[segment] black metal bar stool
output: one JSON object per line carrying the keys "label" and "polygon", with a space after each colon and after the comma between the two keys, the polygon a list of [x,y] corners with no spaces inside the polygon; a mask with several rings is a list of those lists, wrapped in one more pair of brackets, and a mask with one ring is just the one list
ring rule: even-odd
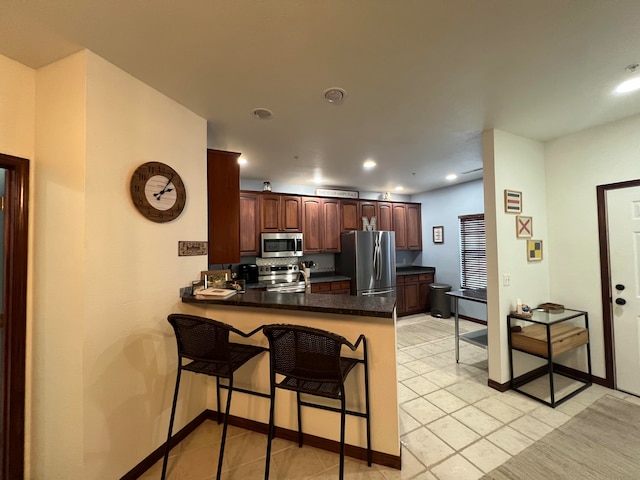
{"label": "black metal bar stool", "polygon": [[[216,377],[217,398],[218,406],[218,423],[220,423],[220,388],[226,388],[228,392],[216,479],[220,479],[222,467],[232,393],[234,390],[266,397],[269,395],[233,387],[233,375],[236,370],[257,355],[267,350],[263,347],[229,342],[229,333],[232,332],[246,338],[261,330],[262,326],[249,333],[245,333],[231,326],[221,322],[203,317],[183,314],[170,314],[167,319],[174,329],[177,341],[178,353],[178,368],[161,478],[165,479],[174,420],[181,376],[183,370]],[[228,385],[220,384],[220,378],[228,378]],[[191,360],[188,364],[182,360]]]}
{"label": "black metal bar stool", "polygon": [[[297,392],[298,437],[299,447],[303,444],[302,433],[301,406],[305,406],[337,412],[341,413],[340,428],[340,480],[344,475],[345,414],[366,418],[367,454],[368,465],[371,466],[372,458],[370,431],[368,371],[366,339],[364,335],[360,335],[354,345],[341,336],[327,331],[308,327],[292,325],[267,325],[263,330],[269,341],[271,399],[265,473],[265,480],[269,478],[271,447],[274,431],[274,408],[276,387]],[[347,410],[344,383],[350,371],[359,363],[364,365],[365,413]],[[301,393],[340,400],[340,408],[306,402],[301,400]],[[341,347],[346,346],[355,352],[361,342],[363,347],[363,359],[341,357]],[[276,382],[276,374],[285,377],[280,381]]]}

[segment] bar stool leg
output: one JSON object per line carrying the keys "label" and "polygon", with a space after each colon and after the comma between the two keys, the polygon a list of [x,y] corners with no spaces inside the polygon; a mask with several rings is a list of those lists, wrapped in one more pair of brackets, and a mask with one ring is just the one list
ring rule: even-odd
{"label": "bar stool leg", "polygon": [[181,368],[178,368],[174,393],[172,407],[168,432],[162,469],[161,480],[164,480],[166,476],[166,473],[170,448],[170,442],[172,435],[172,430],[174,422],[175,414],[177,403],[180,382],[181,374]]}
{"label": "bar stool leg", "polygon": [[346,404],[344,388],[342,388],[341,395],[341,409],[340,442],[340,458],[339,479],[343,480],[344,476],[344,460],[345,438],[345,430],[346,408]]}
{"label": "bar stool leg", "polygon": [[271,398],[269,420],[269,427],[267,443],[266,461],[265,468],[265,480],[269,479],[271,452],[272,441],[274,434],[275,427],[274,424],[274,415],[275,393],[275,389],[274,382],[272,379],[271,386]]}
{"label": "bar stool leg", "polygon": [[220,383],[219,377],[216,377],[216,381],[217,399],[217,423],[220,424],[221,422],[221,412],[220,391]]}
{"label": "bar stool leg", "polygon": [[300,392],[296,392],[297,396],[297,405],[298,427],[298,439],[299,447],[303,447],[302,426],[301,414],[300,397]]}
{"label": "bar stool leg", "polygon": [[371,467],[372,463],[371,435],[370,405],[369,396],[369,382],[368,367],[366,349],[366,343],[363,350],[365,350],[364,357],[365,361],[364,366],[364,376],[365,398],[366,420],[367,449],[367,456],[368,466]]}
{"label": "bar stool leg", "polygon": [[225,448],[228,423],[232,393],[233,383],[233,376],[229,380],[229,384],[227,401],[224,421],[219,459],[216,480],[220,480],[223,463],[224,450]]}

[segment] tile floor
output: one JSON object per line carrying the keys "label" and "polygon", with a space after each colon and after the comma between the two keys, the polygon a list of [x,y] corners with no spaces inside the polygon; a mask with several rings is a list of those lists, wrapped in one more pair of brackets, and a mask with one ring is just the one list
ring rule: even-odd
{"label": "tile floor", "polygon": [[[554,409],[511,391],[501,393],[487,386],[487,360],[485,349],[461,342],[460,364],[455,363],[452,319],[437,319],[427,315],[415,315],[398,320],[398,388],[402,452],[402,471],[374,465],[370,468],[363,462],[347,458],[345,462],[346,478],[362,480],[468,480],[478,479],[563,423],[605,394],[609,394],[640,404],[640,399],[595,385]],[[172,480],[209,480],[215,478],[221,426],[208,420],[171,452],[167,479]],[[270,478],[274,480],[297,479],[336,479],[338,474],[338,455],[306,446],[300,449],[292,442],[276,439],[274,443]],[[229,426],[223,473],[223,480],[263,479],[267,436]],[[160,461],[140,478],[147,480],[160,479]],[[461,321],[461,332],[481,328],[474,323]]]}

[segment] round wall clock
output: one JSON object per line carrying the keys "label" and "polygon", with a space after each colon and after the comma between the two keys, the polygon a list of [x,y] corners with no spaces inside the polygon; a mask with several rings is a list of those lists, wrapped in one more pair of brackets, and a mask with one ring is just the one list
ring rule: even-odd
{"label": "round wall clock", "polygon": [[138,166],[131,178],[130,187],[131,196],[135,206],[145,218],[158,223],[163,223],[171,221],[178,217],[183,210],[186,202],[186,191],[183,181],[176,171],[167,165],[159,162],[148,162]]}

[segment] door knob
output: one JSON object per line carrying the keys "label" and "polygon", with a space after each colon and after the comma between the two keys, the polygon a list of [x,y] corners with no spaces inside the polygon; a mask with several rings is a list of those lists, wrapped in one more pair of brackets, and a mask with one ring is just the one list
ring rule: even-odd
{"label": "door knob", "polygon": [[624,305],[626,304],[626,300],[622,298],[617,298],[615,301],[616,304],[619,305]]}
{"label": "door knob", "polygon": [[616,284],[615,287],[615,289],[619,291],[623,291],[625,288],[626,287],[622,284]]}

